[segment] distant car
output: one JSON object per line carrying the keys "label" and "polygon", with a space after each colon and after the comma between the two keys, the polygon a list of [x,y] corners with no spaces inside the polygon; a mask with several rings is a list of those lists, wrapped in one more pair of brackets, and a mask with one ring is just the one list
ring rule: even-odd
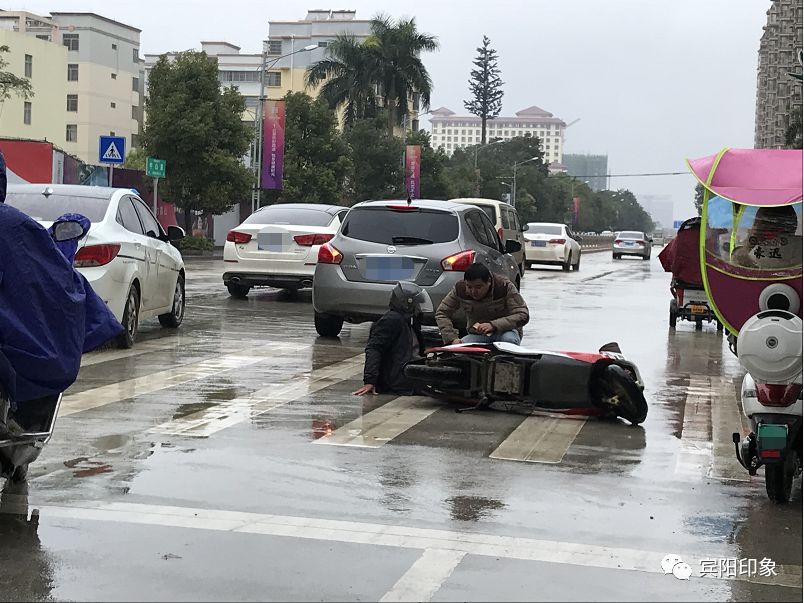
{"label": "distant car", "polygon": [[534,264],[561,265],[564,271],[569,271],[571,266],[575,271],[579,270],[582,253],[578,236],[574,234],[567,225],[559,223],[528,223],[528,228],[524,235],[526,241],[525,254],[525,265],[529,268]]}
{"label": "distant car", "polygon": [[364,202],[353,206],[335,237],[320,247],[313,283],[313,304],[316,329],[320,336],[335,337],[340,333],[344,322],[355,323],[374,321],[387,312],[390,292],[399,280],[409,280],[421,286],[431,302],[423,317],[423,324],[433,326],[435,310],[457,281],[462,280],[466,269],[476,261],[487,266],[491,272],[506,276],[519,287],[521,275],[515,260],[511,254],[521,250],[520,243],[510,240],[503,246],[494,226],[486,213],[473,205],[442,201],[417,200],[409,204],[404,201],[378,201]]}
{"label": "distant car", "polygon": [[620,259],[625,255],[634,255],[642,257],[645,260],[649,260],[651,255],[652,238],[643,232],[637,231],[620,231],[617,234],[612,247],[612,255],[613,259]]}
{"label": "distant car", "polygon": [[498,234],[504,246],[506,240],[513,240],[519,242],[523,250],[512,254],[520,269],[520,274],[524,274],[525,264],[525,256],[524,251],[526,241],[522,233],[527,229],[527,225],[522,226],[517,212],[512,206],[499,200],[479,198],[456,198],[449,201],[456,203],[473,205],[483,210],[489,217],[496,229]]}
{"label": "distant car", "polygon": [[245,298],[252,287],[273,287],[290,290],[312,287],[319,247],[333,238],[349,208],[335,205],[319,204],[283,203],[264,207],[256,211],[240,225],[228,233],[224,249],[224,262],[228,264],[223,276],[223,282],[233,297]]}
{"label": "distant car", "polygon": [[615,234],[611,231],[609,230],[605,230],[600,233],[601,236],[612,236]]}
{"label": "distant car", "polygon": [[182,323],[185,309],[185,270],[181,253],[169,242],[184,238],[184,230],[171,225],[166,233],[141,198],[130,189],[122,189],[88,186],[44,184],[8,185],[6,202],[32,217],[46,228],[64,213],[79,213],[90,219],[92,224],[87,236],[80,241],[74,264],[126,329],[118,338],[118,346],[128,348],[134,344],[139,323],[142,319],[157,316],[162,327],[177,328]]}

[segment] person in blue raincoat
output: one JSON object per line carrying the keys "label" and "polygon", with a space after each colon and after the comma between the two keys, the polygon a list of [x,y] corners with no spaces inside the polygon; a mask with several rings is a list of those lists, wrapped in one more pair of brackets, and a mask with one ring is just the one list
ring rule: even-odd
{"label": "person in blue raincoat", "polygon": [[[121,332],[123,328],[105,304],[94,292],[86,279],[73,268],[71,255],[76,248],[60,250],[47,230],[22,212],[2,202],[0,206],[0,435],[8,432],[6,422],[10,408],[63,392],[76,380],[83,353],[100,346]],[[0,199],[5,199],[5,170],[0,169]],[[88,229],[88,219],[83,226]]]}

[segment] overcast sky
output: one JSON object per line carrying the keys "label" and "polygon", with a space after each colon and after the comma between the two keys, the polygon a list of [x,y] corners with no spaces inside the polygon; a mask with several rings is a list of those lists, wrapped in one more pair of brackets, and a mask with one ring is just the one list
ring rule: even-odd
{"label": "overcast sky", "polygon": [[[685,171],[684,158],[712,154],[724,146],[753,147],[757,52],[770,0],[380,0],[225,0],[188,0],[121,2],[94,0],[23,0],[22,5],[7,5],[8,9],[22,9],[40,13],[52,11],[92,11],[142,29],[141,53],[154,53],[198,47],[201,39],[226,40],[241,46],[244,52],[259,52],[270,20],[298,20],[311,8],[356,9],[358,18],[370,18],[380,9],[393,16],[415,16],[420,30],[438,36],[442,50],[424,57],[434,83],[432,103],[462,113],[471,61],[485,33],[499,53],[505,89],[503,116],[535,104],[568,122],[581,119],[566,131],[565,153],[607,153],[612,174]],[[672,195],[677,219],[691,216],[694,181],[685,176],[612,179],[613,188],[629,188],[637,194]]]}

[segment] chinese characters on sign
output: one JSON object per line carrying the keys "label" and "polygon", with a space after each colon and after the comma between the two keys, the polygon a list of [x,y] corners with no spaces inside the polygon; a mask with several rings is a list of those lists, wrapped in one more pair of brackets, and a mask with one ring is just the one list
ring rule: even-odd
{"label": "chinese characters on sign", "polygon": [[282,190],[284,155],[285,123],[285,101],[265,100],[264,109],[263,124],[261,189]]}
{"label": "chinese characters on sign", "polygon": [[411,199],[416,199],[420,197],[420,170],[421,148],[419,145],[407,145],[405,157],[406,175],[405,183],[407,196]]}

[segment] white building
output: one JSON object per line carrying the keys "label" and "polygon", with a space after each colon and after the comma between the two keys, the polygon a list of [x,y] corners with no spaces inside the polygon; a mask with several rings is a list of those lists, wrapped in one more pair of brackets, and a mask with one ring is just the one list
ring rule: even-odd
{"label": "white building", "polygon": [[[535,105],[516,113],[513,117],[498,116],[487,121],[487,142],[497,139],[508,140],[520,136],[530,135],[541,139],[546,163],[561,163],[563,154],[565,122]],[[443,148],[449,156],[457,149],[479,144],[481,140],[481,119],[475,116],[457,115],[447,108],[443,107],[432,111],[431,124],[432,144],[434,148]]]}

